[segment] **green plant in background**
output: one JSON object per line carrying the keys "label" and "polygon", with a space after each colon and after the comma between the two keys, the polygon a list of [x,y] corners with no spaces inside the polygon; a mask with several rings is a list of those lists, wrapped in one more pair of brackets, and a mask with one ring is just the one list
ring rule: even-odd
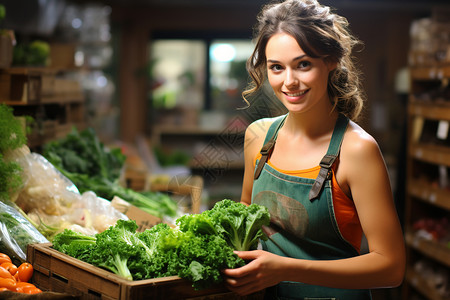
{"label": "green plant in background", "polygon": [[94,129],[90,128],[84,130],[80,132],[75,128],[64,138],[50,142],[44,145],[43,154],[54,166],[76,186],[81,193],[88,191],[93,191],[99,196],[111,201],[115,195],[135,206],[157,217],[170,216],[175,216],[177,207],[176,203],[168,195],[156,192],[138,192],[120,185],[119,181],[122,168],[126,158],[120,148],[108,148],[101,142]]}
{"label": "green plant in background", "polygon": [[50,54],[50,46],[47,42],[40,40],[35,40],[28,44],[26,43],[20,43],[14,48],[13,59],[13,65],[20,66],[47,66]]}
{"label": "green plant in background", "polygon": [[9,33],[9,31],[3,28],[3,23],[6,17],[6,10],[4,5],[0,4],[0,35],[8,35]]}
{"label": "green plant in background", "polygon": [[13,50],[16,43],[15,35],[13,30],[8,29],[4,28],[3,24],[6,16],[6,10],[4,5],[0,4],[0,69],[10,68],[12,63],[13,57]]}
{"label": "green plant in background", "polygon": [[169,166],[182,165],[187,166],[190,160],[191,160],[191,156],[187,153],[181,150],[171,149],[167,149],[160,146],[155,146],[154,149],[154,153],[157,159],[161,166],[165,167]]}
{"label": "green plant in background", "polygon": [[11,36],[12,39],[14,37],[13,32],[12,30],[5,29],[3,24],[6,17],[6,9],[4,5],[0,4],[0,36]]}
{"label": "green plant in background", "polygon": [[3,20],[5,19],[6,14],[6,10],[4,6],[5,5],[0,4],[0,23],[4,21]]}

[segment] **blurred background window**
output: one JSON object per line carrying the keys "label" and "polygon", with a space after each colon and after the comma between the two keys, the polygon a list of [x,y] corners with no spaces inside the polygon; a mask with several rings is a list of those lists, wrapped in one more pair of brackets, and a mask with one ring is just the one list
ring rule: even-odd
{"label": "blurred background window", "polygon": [[245,66],[247,58],[251,55],[253,46],[251,40],[239,39],[220,39],[215,40],[201,39],[158,39],[152,41],[150,49],[152,65],[152,88],[151,93],[152,103],[155,108],[168,109],[179,107],[187,107],[202,110],[219,110],[231,114],[244,105],[241,94],[248,81],[248,76]]}
{"label": "blurred background window", "polygon": [[152,103],[155,108],[170,109],[179,106],[184,106],[194,108],[202,108],[205,100],[204,89],[205,91],[205,67],[206,63],[205,58],[207,51],[205,42],[201,40],[156,40],[152,42],[151,50],[152,74]]}

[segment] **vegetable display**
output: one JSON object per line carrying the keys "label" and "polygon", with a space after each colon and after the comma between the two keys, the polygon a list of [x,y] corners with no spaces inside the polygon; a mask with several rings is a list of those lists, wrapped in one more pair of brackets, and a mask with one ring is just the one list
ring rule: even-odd
{"label": "vegetable display", "polygon": [[[136,222],[132,220],[118,220],[115,226],[93,236],[87,236],[67,229],[55,237],[53,241],[53,248],[68,255],[108,270],[130,280],[138,280],[177,275],[191,281],[194,289],[202,289],[223,281],[220,270],[227,268],[234,268],[242,266],[246,263],[235,254],[229,238],[236,239],[243,239],[243,243],[252,248],[256,247],[257,240],[264,237],[261,230],[261,225],[268,224],[269,214],[266,208],[255,204],[248,207],[242,204],[232,205],[233,200],[221,200],[212,209],[188,218],[184,217],[177,219],[176,223],[183,226],[173,228],[164,223],[160,223],[142,232],[137,232]],[[227,227],[225,219],[231,220],[238,212],[243,215],[243,222],[249,225],[248,230],[244,224],[239,235],[228,235],[225,231],[234,229]],[[211,225],[204,226],[208,221]]]}
{"label": "vegetable display", "polygon": [[[91,191],[80,194],[72,182],[61,174],[50,162],[41,155],[30,151],[26,144],[25,124],[13,115],[13,108],[0,103],[0,237],[0,250],[8,253],[13,258],[25,260],[27,244],[33,242],[48,242],[57,233],[69,228],[89,234],[93,234],[104,230],[115,223],[118,218],[127,218],[113,207],[110,202],[97,196]],[[104,170],[105,175],[108,170]]]}
{"label": "vegetable display", "polygon": [[93,191],[99,196],[111,201],[115,195],[135,206],[157,217],[169,216],[174,217],[176,214],[177,204],[167,195],[162,193],[152,192],[141,193],[124,187],[119,184],[119,180],[123,165],[126,158],[119,148],[111,149],[102,144],[92,128],[89,128],[80,132],[75,129],[64,138],[44,145],[43,154],[59,171],[75,184],[81,193],[88,191]]}

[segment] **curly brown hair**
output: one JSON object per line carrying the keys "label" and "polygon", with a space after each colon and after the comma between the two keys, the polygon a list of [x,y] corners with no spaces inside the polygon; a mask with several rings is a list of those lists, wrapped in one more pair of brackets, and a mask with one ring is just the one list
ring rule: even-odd
{"label": "curly brown hair", "polygon": [[352,51],[356,45],[362,44],[350,31],[347,19],[332,12],[330,7],[322,5],[315,0],[287,0],[280,3],[274,3],[265,5],[258,16],[254,34],[255,48],[252,54],[247,61],[247,69],[253,81],[243,93],[244,101],[251,94],[259,89],[267,78],[266,49],[267,42],[274,34],[283,32],[293,36],[306,54],[313,58],[323,58],[337,63],[337,67],[329,73],[328,88],[328,93],[335,109],[355,121],[361,113],[365,97],[361,86],[360,73],[353,61]]}

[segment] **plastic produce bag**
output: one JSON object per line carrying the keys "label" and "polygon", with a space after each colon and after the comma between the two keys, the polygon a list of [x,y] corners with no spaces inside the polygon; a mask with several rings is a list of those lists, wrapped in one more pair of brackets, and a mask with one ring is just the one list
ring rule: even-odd
{"label": "plastic produce bag", "polygon": [[10,205],[0,202],[0,252],[4,253],[10,256],[12,260],[16,259],[22,262],[26,261],[26,253],[28,244],[49,242],[48,240],[12,205]]}
{"label": "plastic produce bag", "polygon": [[24,186],[18,195],[15,202],[27,215],[33,224],[48,240],[52,241],[53,236],[67,228],[82,233],[91,235],[102,231],[115,224],[118,219],[123,219],[127,220],[128,218],[113,207],[110,202],[102,198],[96,196],[95,192],[86,192],[81,195],[75,185],[52,165],[46,158],[37,153],[30,153],[17,159],[23,170]]}
{"label": "plastic produce bag", "polygon": [[23,174],[24,186],[15,202],[23,211],[27,212],[35,208],[39,208],[43,212],[48,215],[61,215],[65,214],[75,201],[76,202],[79,196],[78,190],[73,183],[60,173],[49,161],[39,154],[35,153],[30,153],[19,158],[18,163],[23,167]]}
{"label": "plastic produce bag", "polygon": [[[89,191],[82,194],[76,194],[77,200],[66,210],[64,214],[58,215],[48,215],[38,208],[34,208],[27,212],[28,217],[34,222],[44,231],[47,230],[46,236],[51,240],[53,235],[67,228],[87,235],[92,235],[105,230],[114,225],[118,219],[122,219],[126,220],[129,218],[114,208],[108,200],[96,196],[94,192]],[[53,232],[47,228],[54,228]]]}

